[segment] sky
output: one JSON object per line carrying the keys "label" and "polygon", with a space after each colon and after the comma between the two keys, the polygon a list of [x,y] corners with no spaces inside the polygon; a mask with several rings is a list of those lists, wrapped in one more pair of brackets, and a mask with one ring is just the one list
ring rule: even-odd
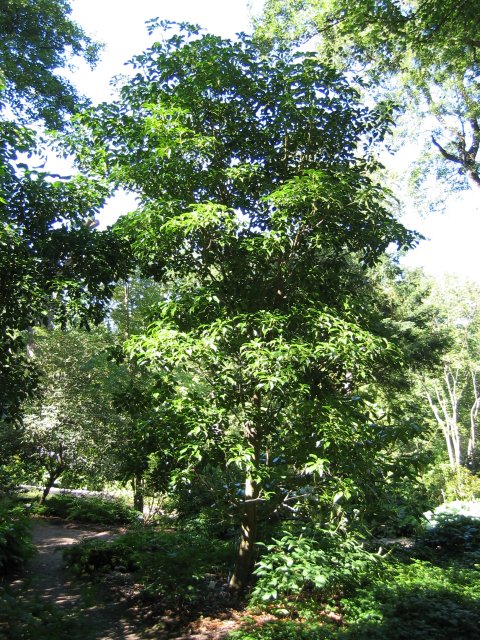
{"label": "sky", "polygon": [[[258,12],[263,4],[261,0],[72,0],[72,17],[95,39],[104,43],[100,62],[93,71],[86,65],[79,65],[71,76],[79,90],[96,102],[109,99],[111,94],[110,79],[116,75],[129,73],[124,63],[134,55],[141,52],[155,40],[154,36],[149,38],[145,26],[145,21],[155,17],[198,24],[209,31],[225,37],[233,37],[240,31],[250,31],[251,16]],[[480,281],[480,189],[475,189],[465,193],[446,196],[444,213],[432,213],[425,216],[419,215],[413,206],[407,206],[402,223],[420,232],[426,239],[404,259],[404,264],[411,266],[422,266],[430,274],[439,277],[446,273],[455,274],[460,277]],[[119,215],[135,208],[134,197],[119,196],[107,205],[101,216],[102,226],[112,223]]]}

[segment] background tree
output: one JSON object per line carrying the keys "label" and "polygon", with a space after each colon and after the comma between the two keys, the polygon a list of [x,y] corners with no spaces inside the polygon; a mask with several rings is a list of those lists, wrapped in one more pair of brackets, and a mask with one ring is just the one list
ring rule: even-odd
{"label": "background tree", "polygon": [[438,426],[441,431],[448,456],[448,462],[452,470],[460,475],[461,466],[478,472],[477,422],[480,405],[480,395],[478,384],[480,347],[479,342],[479,291],[477,286],[472,284],[461,285],[454,280],[448,280],[436,288],[435,296],[439,311],[439,321],[444,323],[450,331],[453,339],[452,347],[444,356],[439,369],[424,378],[424,391]]}
{"label": "background tree", "polygon": [[49,127],[57,128],[63,124],[65,117],[78,109],[82,101],[73,85],[59,73],[76,57],[84,59],[92,66],[97,61],[99,46],[70,17],[71,9],[69,0],[3,0],[0,10],[0,81],[4,84],[3,99],[16,114],[28,122],[40,119]]}
{"label": "background tree", "polygon": [[241,527],[241,541],[231,587],[243,590],[252,572],[258,520],[287,495],[292,500],[305,472],[321,474],[327,467],[344,469],[341,456],[349,450],[348,460],[360,462],[367,432],[372,438],[371,452],[396,431],[376,427],[375,411],[358,391],[388,368],[398,353],[379,328],[379,316],[364,307],[362,294],[369,286],[365,268],[379,259],[390,242],[410,246],[415,240],[395,219],[385,202],[386,193],[370,179],[374,161],[368,155],[368,144],[381,139],[388,125],[380,113],[366,111],[343,77],[308,54],[295,56],[281,50],[266,58],[246,36],[234,43],[209,35],[200,35],[196,28],[181,24],[133,62],[138,74],[122,89],[120,100],[83,114],[74,143],[81,165],[139,193],[140,210],[120,220],[115,230],[130,243],[142,275],[169,279],[169,292],[157,307],[157,319],[146,335],[130,341],[138,366],[147,366],[171,393],[158,399],[158,412],[173,406],[182,426],[183,443],[177,454],[176,482],[189,478],[207,461],[235,469],[243,490],[231,488]]}
{"label": "background tree", "polygon": [[6,0],[0,10],[0,140],[0,394],[1,420],[6,442],[12,439],[12,424],[19,419],[22,402],[31,394],[36,384],[34,363],[27,354],[33,327],[40,324],[54,323],[63,325],[70,319],[82,324],[98,322],[104,314],[115,278],[120,275],[121,251],[118,241],[110,232],[96,232],[91,222],[106,197],[107,191],[98,181],[90,182],[82,178],[60,179],[31,166],[43,154],[45,140],[41,140],[27,124],[35,119],[37,125],[50,127],[63,125],[66,115],[79,106],[80,101],[72,87],[58,72],[76,54],[94,61],[96,48],[80,28],[69,20],[69,4],[61,0]]}
{"label": "background tree", "polygon": [[116,412],[112,401],[113,393],[121,378],[122,373],[111,360],[108,347],[112,341],[110,335],[104,330],[98,329],[90,332],[75,330],[66,331],[56,330],[36,332],[35,341],[35,360],[40,373],[40,384],[37,396],[24,407],[24,458],[30,473],[34,468],[37,479],[44,482],[43,503],[55,481],[62,480],[63,486],[87,486],[97,489],[102,488],[105,481],[113,478],[114,462],[110,451],[115,435]]}
{"label": "background tree", "polygon": [[[395,0],[320,1],[316,0],[267,0],[263,17],[258,25],[258,35],[264,39],[304,41],[314,37],[320,56],[342,69],[355,72],[362,83],[370,79],[370,88],[382,97],[392,96],[406,109],[411,123],[413,113],[420,117],[423,125],[430,133],[429,137],[441,162],[436,162],[429,152],[428,157],[437,165],[437,174],[447,180],[451,188],[473,184],[480,187],[480,97],[479,40],[480,20],[477,3],[473,0],[456,1],[430,0],[417,0],[410,2]],[[419,138],[417,125],[411,137]]]}
{"label": "background tree", "polygon": [[130,278],[118,283],[112,299],[112,306],[108,320],[114,342],[113,351],[116,364],[123,369],[111,398],[118,416],[112,425],[114,433],[110,454],[115,463],[115,479],[132,486],[134,507],[140,511],[144,512],[144,498],[156,496],[167,489],[170,466],[175,456],[170,442],[172,427],[178,424],[172,411],[158,413],[158,400],[166,391],[151,374],[126,356],[123,346],[132,336],[145,333],[155,315],[157,306],[161,304],[167,294],[165,288],[154,281],[142,278],[133,273]]}

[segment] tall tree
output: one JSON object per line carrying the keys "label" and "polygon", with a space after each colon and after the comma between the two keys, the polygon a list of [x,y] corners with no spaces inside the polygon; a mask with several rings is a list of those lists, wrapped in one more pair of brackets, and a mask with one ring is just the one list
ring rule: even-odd
{"label": "tall tree", "polygon": [[70,114],[77,109],[81,100],[74,86],[59,73],[76,57],[82,58],[92,65],[97,61],[99,46],[70,18],[71,8],[69,0],[3,0],[0,9],[0,82],[5,85],[2,101],[6,101],[17,116],[21,116],[28,121],[40,119],[50,127],[56,128],[62,125],[66,115]]}
{"label": "tall tree", "polygon": [[[353,0],[267,0],[263,18],[257,28],[260,38],[303,41],[315,37],[320,57],[331,61],[338,67],[356,72],[364,81],[369,78],[382,95],[392,95],[407,109],[410,120],[414,110],[422,119],[424,124],[430,131],[430,141],[442,162],[437,163],[438,174],[449,180],[451,186],[465,186],[466,180],[480,188],[480,68],[479,64],[480,42],[480,17],[476,0]],[[411,136],[419,136],[417,127]]]}
{"label": "tall tree", "polygon": [[63,126],[66,115],[78,108],[80,101],[73,88],[59,73],[73,55],[81,55],[94,62],[96,47],[76,24],[69,19],[70,7],[65,0],[5,0],[0,9],[0,332],[0,422],[10,424],[18,418],[21,404],[35,387],[35,367],[27,352],[34,325],[51,322],[64,325],[69,317],[81,323],[98,322],[103,314],[122,260],[118,243],[113,234],[94,231],[92,220],[108,193],[99,181],[89,181],[82,178],[60,179],[32,166],[31,158],[41,156],[44,148],[30,125],[33,120],[48,127]]}
{"label": "tall tree", "polygon": [[[369,145],[381,139],[388,125],[380,113],[360,107],[357,93],[337,71],[320,63],[315,55],[278,51],[266,57],[246,35],[235,42],[200,33],[194,26],[161,24],[165,31],[157,44],[133,60],[137,75],[123,87],[119,101],[82,114],[75,146],[82,165],[140,193],[141,208],[120,220],[115,230],[130,243],[142,274],[169,281],[169,292],[157,306],[157,320],[145,335],[131,340],[130,350],[139,365],[151,368],[168,392],[157,398],[157,411],[166,416],[173,407],[177,422],[167,431],[178,448],[176,481],[190,477],[207,461],[235,469],[244,489],[228,488],[236,504],[241,532],[238,558],[231,586],[243,590],[252,571],[259,518],[295,492],[306,472],[322,475],[327,466],[347,478],[341,455],[360,468],[362,442],[373,451],[386,432],[375,427],[370,406],[357,394],[362,384],[380,375],[398,352],[383,334],[378,315],[363,304],[362,293],[369,288],[366,268],[380,257],[390,242],[410,246],[415,238],[398,223],[386,203],[387,193],[370,178],[374,164],[368,153]],[[168,420],[158,424],[168,430]]]}

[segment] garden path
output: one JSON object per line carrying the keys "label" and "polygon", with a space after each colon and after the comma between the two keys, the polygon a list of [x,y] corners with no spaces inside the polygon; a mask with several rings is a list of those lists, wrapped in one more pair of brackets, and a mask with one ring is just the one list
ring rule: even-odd
{"label": "garden path", "polygon": [[105,530],[98,527],[91,527],[50,519],[35,519],[33,523],[32,536],[33,542],[37,549],[37,553],[30,561],[19,576],[10,583],[20,602],[38,602],[42,604],[53,605],[66,620],[75,621],[77,628],[82,628],[82,639],[87,640],[143,640],[144,636],[136,632],[129,620],[126,603],[110,600],[106,590],[99,588],[90,589],[74,577],[70,571],[62,564],[62,548],[86,538],[108,539],[119,530]]}

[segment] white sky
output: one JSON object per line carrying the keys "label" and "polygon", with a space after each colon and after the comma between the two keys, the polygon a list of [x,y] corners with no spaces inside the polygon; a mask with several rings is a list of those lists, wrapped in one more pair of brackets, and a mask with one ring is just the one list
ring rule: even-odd
{"label": "white sky", "polygon": [[[86,32],[97,40],[105,43],[100,62],[93,72],[84,64],[75,71],[73,78],[79,90],[96,102],[109,99],[110,93],[109,83],[112,77],[127,71],[124,63],[134,55],[144,50],[155,38],[149,38],[145,26],[146,19],[157,18],[195,23],[216,34],[233,38],[237,32],[250,30],[250,18],[264,3],[260,0],[72,0],[73,19],[82,25]],[[433,275],[440,276],[445,273],[452,273],[480,281],[480,189],[463,194],[454,194],[447,197],[445,214],[431,214],[422,219],[413,209],[409,209],[404,220],[406,225],[419,231],[429,239],[408,255],[403,263],[413,266],[422,266]],[[102,212],[102,225],[110,224],[121,214],[133,209],[135,205],[133,198],[118,197]]]}

